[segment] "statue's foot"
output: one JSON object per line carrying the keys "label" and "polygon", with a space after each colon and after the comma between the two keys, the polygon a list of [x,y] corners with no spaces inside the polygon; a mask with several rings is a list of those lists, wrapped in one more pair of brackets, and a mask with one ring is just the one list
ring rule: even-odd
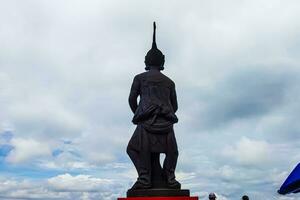
{"label": "statue's foot", "polygon": [[173,189],[181,189],[181,185],[177,180],[173,179],[172,181],[168,181],[167,184],[168,188]]}
{"label": "statue's foot", "polygon": [[147,189],[151,188],[151,184],[150,183],[148,184],[143,183],[138,180],[138,181],[135,182],[135,183],[130,190],[143,189]]}
{"label": "statue's foot", "polygon": [[165,169],[164,172],[164,174],[166,178],[167,183],[167,187],[171,189],[181,189],[181,184],[175,179],[175,175],[174,171],[175,171],[174,169],[168,170]]}

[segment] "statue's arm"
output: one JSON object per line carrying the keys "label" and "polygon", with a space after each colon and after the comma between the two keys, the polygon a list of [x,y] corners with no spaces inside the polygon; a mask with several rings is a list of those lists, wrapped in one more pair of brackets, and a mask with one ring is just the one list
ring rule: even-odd
{"label": "statue's arm", "polygon": [[174,112],[176,112],[178,108],[177,97],[176,93],[175,84],[173,84],[171,90],[171,97],[170,95],[171,102]]}
{"label": "statue's arm", "polygon": [[140,82],[138,78],[136,77],[135,77],[132,84],[129,97],[129,104],[131,109],[134,114],[138,106],[137,101],[137,99],[140,94]]}

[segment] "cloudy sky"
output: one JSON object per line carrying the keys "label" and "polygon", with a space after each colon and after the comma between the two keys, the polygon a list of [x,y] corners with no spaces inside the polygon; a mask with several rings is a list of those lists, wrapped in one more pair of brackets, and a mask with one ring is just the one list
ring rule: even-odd
{"label": "cloudy sky", "polygon": [[152,22],[157,21],[157,44],[166,57],[164,73],[175,80],[179,105],[178,115],[179,123],[174,127],[180,152],[177,169],[177,176],[184,188],[191,190],[192,195],[199,195],[201,199],[206,199],[209,192],[216,192],[219,200],[239,199],[243,194],[247,194],[253,199],[272,199],[291,200],[300,199],[299,195],[278,196],[276,192],[289,173],[300,160],[300,108],[299,104],[300,98],[300,2],[296,0],[281,1],[277,0],[230,0],[226,1],[206,0],[177,1],[103,0],[55,0],[51,1],[43,0],[1,1],[0,12],[0,199],[94,199],[109,200],[126,195],[126,190],[135,182],[136,172],[125,151],[128,142],[135,128],[131,122],[132,115],[127,102],[130,86],[134,75],[144,71],[144,56],[151,46]]}

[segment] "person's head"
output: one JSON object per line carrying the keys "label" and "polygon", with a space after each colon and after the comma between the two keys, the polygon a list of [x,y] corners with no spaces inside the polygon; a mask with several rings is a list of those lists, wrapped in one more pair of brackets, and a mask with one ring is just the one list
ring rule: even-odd
{"label": "person's head", "polygon": [[158,68],[159,70],[163,70],[164,68],[165,57],[161,51],[157,48],[156,41],[156,25],[154,21],[153,26],[154,30],[153,31],[153,38],[152,47],[147,53],[145,57],[145,63],[146,67],[145,68],[146,70],[150,70],[150,68]]}
{"label": "person's head", "polygon": [[210,193],[209,196],[209,200],[215,200],[216,199],[216,195],[214,193]]}
{"label": "person's head", "polygon": [[249,200],[249,197],[246,195],[245,194],[242,198],[242,200]]}

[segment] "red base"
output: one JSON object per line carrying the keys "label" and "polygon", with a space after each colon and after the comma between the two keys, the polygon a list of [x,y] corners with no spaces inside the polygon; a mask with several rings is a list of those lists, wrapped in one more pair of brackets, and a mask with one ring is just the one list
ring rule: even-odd
{"label": "red base", "polygon": [[118,200],[198,200],[198,197],[128,197],[126,198],[118,198]]}

